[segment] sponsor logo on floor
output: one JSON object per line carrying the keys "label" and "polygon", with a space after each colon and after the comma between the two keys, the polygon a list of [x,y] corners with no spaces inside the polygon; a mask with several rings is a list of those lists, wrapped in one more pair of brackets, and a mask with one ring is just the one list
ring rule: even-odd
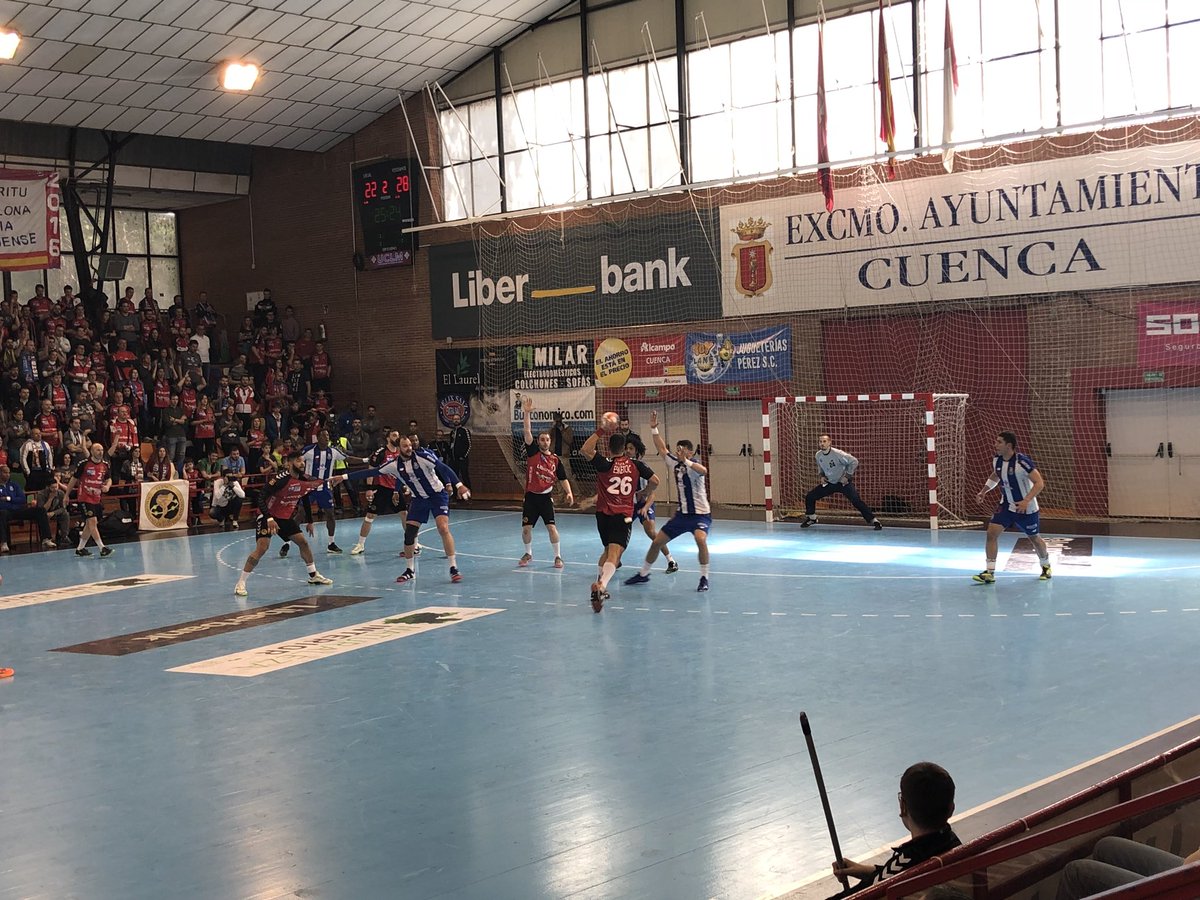
{"label": "sponsor logo on floor", "polygon": [[193,575],[139,575],[108,580],[39,590],[39,591],[0,597],[0,609],[17,608],[88,596],[101,593],[146,586],[152,586],[197,577]]}
{"label": "sponsor logo on floor", "polygon": [[501,612],[502,609],[446,607],[426,607],[409,612],[232,654],[172,668],[167,671],[240,677],[252,677],[435,630]]}
{"label": "sponsor logo on floor", "polygon": [[[1045,540],[1053,567],[1090,567],[1092,563],[1093,541],[1092,537],[1078,537],[1064,538],[1046,537]],[[1036,549],[1029,538],[1022,536],[1017,541],[1003,569],[1006,572],[1037,572],[1040,566]]]}
{"label": "sponsor logo on floor", "polygon": [[69,652],[101,655],[120,656],[276,622],[323,612],[377,599],[373,597],[318,595],[186,622],[138,632],[100,639],[66,647],[55,648],[54,652]]}

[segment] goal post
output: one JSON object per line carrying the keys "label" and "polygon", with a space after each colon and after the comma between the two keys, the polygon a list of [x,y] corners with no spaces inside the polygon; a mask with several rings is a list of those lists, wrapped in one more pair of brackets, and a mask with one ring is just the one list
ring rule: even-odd
{"label": "goal post", "polygon": [[[883,520],[927,521],[931,529],[968,526],[966,487],[966,411],[969,394],[900,392],[893,393],[841,394],[762,398],[764,497],[767,523],[804,515],[804,496],[821,477],[814,460],[821,434],[830,434],[833,445],[855,456],[861,463],[854,480],[859,493]],[[819,515],[858,517],[844,497],[836,494],[820,503]]]}

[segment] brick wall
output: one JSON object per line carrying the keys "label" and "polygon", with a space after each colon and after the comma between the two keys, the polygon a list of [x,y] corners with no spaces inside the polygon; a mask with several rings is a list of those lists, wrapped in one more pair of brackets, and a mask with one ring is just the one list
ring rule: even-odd
{"label": "brick wall", "polygon": [[[292,304],[303,327],[315,328],[324,319],[334,366],[335,399],[340,403],[352,398],[377,405],[384,420],[405,425],[411,417],[431,426],[435,417],[433,355],[431,351],[426,254],[419,253],[414,267],[357,272],[351,259],[362,244],[351,194],[351,171],[356,162],[386,157],[414,155],[399,108],[323,154],[267,149],[255,150],[250,199],[185,210],[179,214],[183,290],[191,301],[204,289],[227,322],[232,338],[246,310],[246,293],[269,287],[280,310]],[[410,113],[418,142],[425,141],[429,122],[416,103]],[[422,221],[432,221],[432,208],[422,184]],[[422,146],[419,153],[428,160],[428,147]]]}

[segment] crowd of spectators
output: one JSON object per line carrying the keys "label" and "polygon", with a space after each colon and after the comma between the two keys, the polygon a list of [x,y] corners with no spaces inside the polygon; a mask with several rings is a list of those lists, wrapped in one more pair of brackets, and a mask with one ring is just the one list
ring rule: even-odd
{"label": "crowd of spectators", "polygon": [[24,301],[14,290],[0,305],[0,424],[4,425],[0,465],[11,470],[5,481],[17,489],[0,490],[0,553],[9,550],[8,522],[26,519],[38,527],[44,548],[67,543],[71,507],[65,488],[93,443],[103,445],[112,470],[113,492],[127,512],[136,513],[137,483],[187,478],[191,485],[195,517],[214,504],[227,527],[234,526],[241,502],[230,483],[271,471],[287,450],[310,443],[326,428],[349,450],[379,447],[382,426],[372,405],[361,414],[355,401],[336,412],[332,396],[333,363],[325,344],[325,327],[305,328],[289,305],[279,312],[269,290],[236,329],[233,342],[203,291],[190,309],[177,294],[169,308],[162,310],[148,287],[140,299],[130,287],[116,305],[84,303],[69,285],[54,299],[40,286]]}

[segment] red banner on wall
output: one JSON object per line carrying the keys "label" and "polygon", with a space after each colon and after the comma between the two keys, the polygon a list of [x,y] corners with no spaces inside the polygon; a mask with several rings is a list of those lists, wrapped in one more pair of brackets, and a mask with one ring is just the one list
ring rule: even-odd
{"label": "red banner on wall", "polygon": [[638,387],[687,383],[685,360],[686,337],[682,333],[641,337],[627,340],[615,337],[610,337],[596,343],[594,358],[596,386],[603,388]]}
{"label": "red banner on wall", "polygon": [[1162,367],[1200,364],[1200,301],[1188,302],[1156,302],[1139,304],[1138,325],[1138,362],[1143,367]]}

